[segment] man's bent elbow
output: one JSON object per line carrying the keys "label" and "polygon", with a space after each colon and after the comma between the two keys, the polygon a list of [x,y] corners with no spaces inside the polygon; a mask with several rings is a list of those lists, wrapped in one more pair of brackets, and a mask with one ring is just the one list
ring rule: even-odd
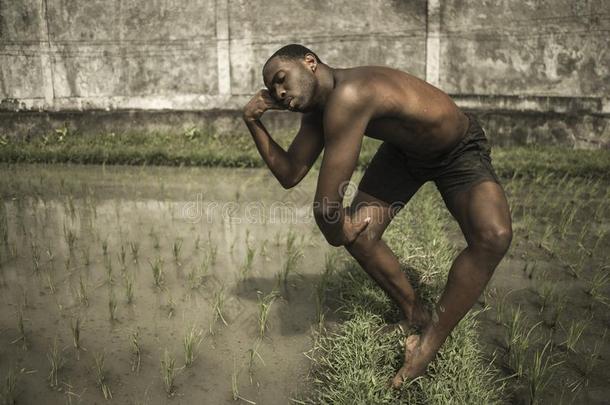
{"label": "man's bent elbow", "polygon": [[313,215],[318,227],[328,243],[335,247],[344,246],[344,241],[333,234],[329,231],[329,226],[327,225],[334,223],[333,219],[333,215],[326,210],[314,209]]}
{"label": "man's bent elbow", "polygon": [[285,190],[290,189],[297,185],[298,183],[290,179],[291,180],[280,180],[280,183]]}

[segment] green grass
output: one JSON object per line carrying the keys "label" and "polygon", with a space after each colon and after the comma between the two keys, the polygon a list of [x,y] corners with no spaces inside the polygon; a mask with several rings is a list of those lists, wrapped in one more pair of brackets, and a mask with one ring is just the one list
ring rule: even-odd
{"label": "green grass", "polygon": [[[0,162],[55,163],[117,164],[143,165],[252,167],[265,167],[250,137],[242,134],[221,135],[200,132],[198,137],[190,137],[185,133],[132,133],[78,134],[70,133],[64,136],[54,134],[30,140],[17,140],[13,137],[7,137],[7,141],[0,144]],[[530,176],[542,174],[588,176],[610,178],[610,150],[574,150],[560,147],[534,146],[502,148],[493,148],[492,155],[495,168],[499,175],[504,177],[523,176]],[[365,167],[381,142],[366,136],[358,162],[359,169]],[[289,145],[295,134],[278,132],[273,134],[274,139],[285,148]],[[321,159],[317,160],[315,167],[319,167]]]}
{"label": "green grass", "polygon": [[[315,335],[313,349],[307,354],[313,360],[311,392],[303,402],[319,404],[352,404],[356,403],[393,404],[399,403],[420,404],[491,404],[502,403],[504,384],[499,382],[499,374],[489,362],[482,359],[482,352],[478,342],[476,311],[472,311],[459,323],[441,349],[438,356],[430,365],[426,376],[404,385],[400,391],[389,389],[386,384],[402,364],[402,356],[397,333],[391,334],[376,333],[385,321],[398,319],[397,308],[351,257],[333,263],[334,268],[325,282],[331,292],[326,300],[339,308],[344,319],[335,329]],[[424,186],[406,208],[407,212],[397,216],[383,237],[399,258],[411,258],[406,262],[400,262],[406,267],[417,269],[417,272],[407,271],[423,300],[430,305],[438,296],[444,285],[449,267],[456,252],[442,230],[443,204],[432,187]]]}

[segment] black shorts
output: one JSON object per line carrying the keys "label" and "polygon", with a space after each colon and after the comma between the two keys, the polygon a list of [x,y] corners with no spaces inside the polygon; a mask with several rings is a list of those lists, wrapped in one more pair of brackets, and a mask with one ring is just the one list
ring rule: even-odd
{"label": "black shorts", "polygon": [[438,157],[426,160],[419,160],[407,157],[395,146],[387,142],[383,142],[369,164],[357,188],[398,208],[402,208],[425,182],[433,180],[444,199],[452,197],[456,193],[466,190],[473,185],[487,179],[500,183],[499,179],[492,165],[490,156],[491,148],[484,131],[473,115],[466,113],[469,120],[468,130],[464,138],[450,151]]}

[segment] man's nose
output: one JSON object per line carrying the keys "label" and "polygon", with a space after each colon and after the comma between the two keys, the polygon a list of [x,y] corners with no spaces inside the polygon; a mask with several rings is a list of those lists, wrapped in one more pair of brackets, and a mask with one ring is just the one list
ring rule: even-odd
{"label": "man's nose", "polygon": [[277,92],[278,97],[281,101],[282,100],[285,98],[286,92],[285,90],[281,89],[280,88]]}

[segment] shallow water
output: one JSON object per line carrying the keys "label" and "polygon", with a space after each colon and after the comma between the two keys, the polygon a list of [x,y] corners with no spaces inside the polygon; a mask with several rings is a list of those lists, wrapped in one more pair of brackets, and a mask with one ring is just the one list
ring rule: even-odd
{"label": "shallow water", "polygon": [[[314,288],[329,248],[310,215],[316,176],[309,175],[299,187],[285,191],[267,169],[249,169],[44,165],[3,166],[0,184],[8,233],[8,244],[1,245],[0,278],[0,347],[1,375],[5,375],[9,365],[19,370],[18,403],[104,403],[102,392],[96,384],[93,355],[104,352],[106,375],[114,403],[233,403],[232,378],[235,374],[239,397],[263,404],[285,404],[307,389],[303,381],[310,363],[303,353],[310,349],[310,330],[316,319]],[[259,347],[250,376],[248,350],[257,346],[259,305],[257,290],[266,295],[276,288],[280,294],[269,310],[269,328]],[[183,336],[193,324],[204,333],[194,365],[184,368]],[[166,348],[176,359],[175,394],[168,400],[161,377],[161,358]],[[56,336],[66,364],[59,372],[59,388],[48,387],[49,362],[47,355]],[[276,281],[287,260],[287,241],[303,254],[285,283]],[[142,356],[140,373],[131,370],[130,334],[139,329]],[[70,324],[77,316],[81,321],[80,334],[81,351],[74,348]],[[154,285],[152,267],[159,259],[165,277],[161,288]],[[221,290],[225,295],[221,312],[228,325],[215,318],[213,307]],[[190,274],[204,263],[209,258],[209,270],[198,285]],[[21,308],[28,349],[22,348],[18,323]],[[133,303],[127,303],[125,281],[133,277]],[[114,295],[116,302],[116,320],[110,320],[109,302]],[[244,270],[248,248],[255,250],[250,270]],[[81,278],[86,290],[87,306],[79,295]],[[129,246],[138,244],[137,262]],[[122,265],[121,245],[126,255]]]}

